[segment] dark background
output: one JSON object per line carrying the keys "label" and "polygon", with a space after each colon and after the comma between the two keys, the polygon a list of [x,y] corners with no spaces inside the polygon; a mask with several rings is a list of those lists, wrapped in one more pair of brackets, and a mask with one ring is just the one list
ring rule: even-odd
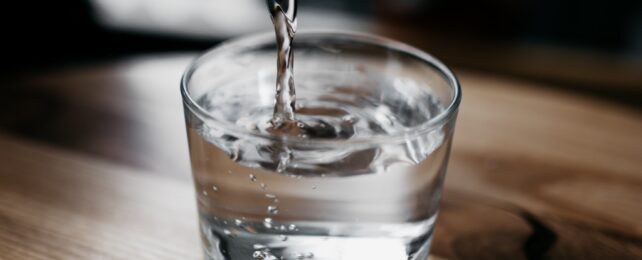
{"label": "dark background", "polygon": [[[552,0],[485,0],[387,1],[383,0],[323,1],[302,0],[301,8],[311,9],[316,8],[342,12],[357,17],[365,17],[369,22],[383,25],[387,28],[401,28],[412,30],[415,38],[422,38],[426,41],[438,40],[446,43],[455,42],[459,48],[469,51],[460,55],[452,51],[443,51],[440,46],[426,48],[451,65],[538,80],[555,82],[573,89],[582,89],[586,92],[635,104],[639,102],[642,83],[633,78],[623,83],[617,80],[596,82],[589,80],[579,80],[562,76],[552,77],[544,75],[546,70],[554,70],[555,60],[535,66],[527,72],[516,72],[510,68],[511,62],[493,61],[494,65],[488,65],[473,54],[477,53],[491,55],[486,47],[491,46],[501,54],[502,46],[516,47],[525,46],[554,50],[562,55],[567,52],[578,53],[589,62],[595,62],[596,68],[608,78],[617,78],[622,69],[608,65],[612,63],[638,62],[642,56],[642,1]],[[10,1],[2,7],[3,41],[2,77],[25,75],[39,71],[104,62],[134,55],[183,51],[201,51],[225,39],[188,37],[131,30],[118,30],[105,27],[98,22],[92,4],[85,0],[68,0],[64,1]],[[420,39],[410,39],[411,44]],[[633,72],[638,70],[628,67]]]}

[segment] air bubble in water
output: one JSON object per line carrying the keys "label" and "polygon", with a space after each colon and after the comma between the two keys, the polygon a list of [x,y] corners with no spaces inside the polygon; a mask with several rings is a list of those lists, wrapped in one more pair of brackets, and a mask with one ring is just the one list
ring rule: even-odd
{"label": "air bubble in water", "polygon": [[293,231],[297,228],[296,225],[292,224],[291,223],[288,227],[288,230]]}
{"label": "air bubble in water", "polygon": [[281,153],[279,156],[279,162],[276,170],[280,173],[284,172],[287,168],[290,161],[291,157],[292,156],[290,151],[288,151]]}
{"label": "air bubble in water", "polygon": [[208,192],[204,190],[203,189],[202,193],[204,196],[208,196]]}
{"label": "air bubble in water", "polygon": [[213,191],[216,192],[219,190],[217,186],[213,185],[212,188]]}
{"label": "air bubble in water", "polygon": [[278,213],[279,211],[278,206],[273,205],[269,205],[267,208],[267,213],[273,215],[279,214]]}
{"label": "air bubble in water", "polygon": [[256,176],[253,174],[249,174],[249,177],[250,181],[255,182],[256,180]]}
{"label": "air bubble in water", "polygon": [[237,162],[241,161],[242,157],[240,148],[237,144],[237,146],[235,146],[233,151],[232,152],[229,158],[235,162]]}
{"label": "air bubble in water", "polygon": [[266,228],[271,229],[272,227],[272,219],[270,218],[265,218],[263,223]]}
{"label": "air bubble in water", "polygon": [[223,232],[225,235],[230,236],[232,235],[231,231],[227,229],[224,229]]}
{"label": "air bubble in water", "polygon": [[243,225],[243,221],[239,219],[235,219],[234,221],[236,226],[240,226],[239,227]]}
{"label": "air bubble in water", "polygon": [[261,250],[257,250],[253,252],[252,256],[254,259],[265,260],[277,260],[277,258],[269,252],[269,248],[265,248]]}
{"label": "air bubble in water", "polygon": [[267,190],[267,185],[265,183],[261,183],[260,185],[262,190],[265,190],[263,191]]}
{"label": "air bubble in water", "polygon": [[271,199],[274,203],[278,203],[279,201],[276,195],[272,194],[265,194],[266,198]]}

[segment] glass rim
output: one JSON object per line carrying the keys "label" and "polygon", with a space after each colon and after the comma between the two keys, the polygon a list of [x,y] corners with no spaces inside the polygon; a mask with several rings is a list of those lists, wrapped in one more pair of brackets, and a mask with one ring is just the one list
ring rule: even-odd
{"label": "glass rim", "polygon": [[428,53],[404,43],[380,36],[365,33],[331,30],[302,30],[296,34],[295,40],[302,38],[321,37],[327,39],[348,39],[355,42],[382,47],[395,52],[407,54],[415,59],[420,60],[431,66],[445,77],[453,91],[453,97],[447,107],[436,116],[421,124],[406,130],[386,135],[377,135],[358,137],[347,139],[337,139],[307,138],[295,136],[278,136],[262,133],[254,132],[217,119],[195,101],[192,97],[188,88],[189,81],[199,65],[211,59],[217,55],[233,50],[237,50],[247,47],[257,46],[275,41],[274,32],[268,32],[250,35],[225,41],[211,48],[193,60],[187,68],[181,79],[181,93],[183,102],[189,110],[207,123],[212,122],[219,123],[222,130],[231,132],[240,138],[256,138],[288,144],[292,144],[316,146],[325,146],[392,143],[396,143],[413,140],[417,137],[430,132],[443,125],[457,113],[461,100],[461,87],[459,81],[450,68]]}

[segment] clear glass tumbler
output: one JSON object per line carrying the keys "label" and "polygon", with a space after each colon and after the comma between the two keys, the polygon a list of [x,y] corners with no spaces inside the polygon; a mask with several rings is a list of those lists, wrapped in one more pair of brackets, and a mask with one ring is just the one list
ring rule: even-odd
{"label": "clear glass tumbler", "polygon": [[379,37],[351,33],[304,32],[297,34],[294,44],[296,97],[296,116],[305,133],[295,136],[272,135],[267,129],[273,112],[276,76],[276,46],[274,36],[270,34],[249,37],[224,43],[198,58],[185,73],[181,88],[184,103],[193,174],[197,195],[204,252],[207,259],[296,259],[363,260],[427,259],[461,95],[458,81],[449,69],[430,55],[407,45]]}

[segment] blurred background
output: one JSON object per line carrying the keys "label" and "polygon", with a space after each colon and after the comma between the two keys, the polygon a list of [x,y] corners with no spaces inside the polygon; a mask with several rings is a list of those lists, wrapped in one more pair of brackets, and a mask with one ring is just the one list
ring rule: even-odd
{"label": "blurred background", "polygon": [[[313,28],[352,30],[387,36],[423,48],[451,66],[463,81],[464,94],[440,218],[433,247],[436,255],[451,259],[642,259],[642,64],[642,0],[299,0],[300,29]],[[2,3],[0,78],[0,259],[75,259],[86,255],[88,259],[119,259],[134,254],[133,259],[199,259],[194,202],[190,169],[179,85],[180,74],[195,55],[229,38],[272,29],[264,0],[75,0],[53,1],[16,0]]]}
{"label": "blurred background", "polygon": [[[301,0],[300,15],[301,28],[323,28],[364,31],[384,35],[419,46],[454,67],[479,70],[554,84],[572,90],[626,103],[639,108],[642,92],[642,1],[613,0],[609,1],[585,0],[329,0],[320,1]],[[104,62],[137,55],[173,52],[202,51],[225,39],[253,32],[269,30],[271,25],[262,0],[67,0],[63,1],[10,1],[4,4],[2,78],[10,78],[39,71]]]}

